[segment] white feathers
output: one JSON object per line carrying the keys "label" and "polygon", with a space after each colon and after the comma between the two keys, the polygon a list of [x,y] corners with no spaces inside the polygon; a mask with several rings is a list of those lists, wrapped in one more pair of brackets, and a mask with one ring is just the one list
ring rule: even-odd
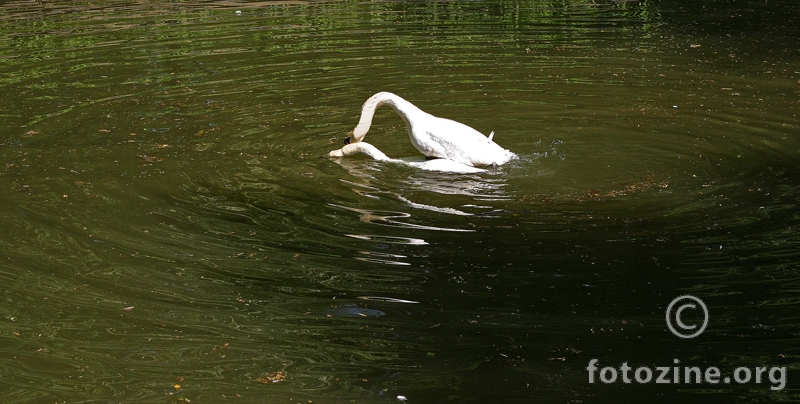
{"label": "white feathers", "polygon": [[471,173],[484,172],[486,170],[447,159],[434,159],[418,161],[410,159],[394,159],[389,157],[370,143],[363,142],[347,144],[340,149],[331,151],[328,156],[335,157],[342,157],[362,154],[379,161],[388,161],[411,166],[430,171],[461,173]]}
{"label": "white feathers", "polygon": [[[437,117],[427,113],[395,94],[387,92],[379,92],[368,99],[362,106],[362,113],[358,124],[351,133],[352,137],[347,139],[352,143],[339,150],[331,152],[332,156],[348,155],[347,147],[362,142],[370,127],[376,109],[383,105],[388,105],[405,121],[411,142],[422,154],[429,158],[445,159],[466,166],[476,167],[501,165],[518,157],[514,153],[501,147],[492,141],[494,131],[487,137],[471,127],[453,120]],[[376,155],[385,157],[385,155],[373,146],[371,150],[351,150],[350,154],[364,153],[373,157]]]}

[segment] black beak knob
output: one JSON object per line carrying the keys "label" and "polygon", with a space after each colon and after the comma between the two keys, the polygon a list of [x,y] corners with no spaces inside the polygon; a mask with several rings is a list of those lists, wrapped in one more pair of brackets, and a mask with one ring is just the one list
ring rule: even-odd
{"label": "black beak knob", "polygon": [[351,143],[350,138],[349,136],[344,139],[344,144],[347,145]]}

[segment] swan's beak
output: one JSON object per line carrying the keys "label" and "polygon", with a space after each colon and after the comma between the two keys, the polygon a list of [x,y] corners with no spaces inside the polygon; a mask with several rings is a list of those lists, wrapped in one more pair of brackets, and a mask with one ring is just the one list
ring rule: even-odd
{"label": "swan's beak", "polygon": [[344,144],[347,145],[351,143],[351,136],[353,135],[353,131],[351,130],[352,131],[348,132],[348,136],[344,139]]}

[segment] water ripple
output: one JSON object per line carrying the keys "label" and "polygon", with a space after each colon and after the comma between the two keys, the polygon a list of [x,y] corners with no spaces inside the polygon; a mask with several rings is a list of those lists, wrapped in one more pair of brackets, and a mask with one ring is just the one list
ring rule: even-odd
{"label": "water ripple", "polygon": [[[0,394],[5,402],[217,402],[235,399],[241,402],[387,402],[402,394],[420,402],[625,400],[586,386],[583,355],[624,351],[629,361],[670,363],[676,351],[709,363],[721,355],[747,366],[764,365],[765,357],[792,368],[798,301],[798,169],[795,3],[777,0],[765,4],[570,1],[424,2],[387,1],[114,3],[4,2],[0,8],[0,83],[5,93],[0,140],[0,282]],[[497,133],[497,141],[522,156],[519,161],[482,174],[442,174],[362,159],[332,160],[325,157],[357,122],[363,100],[381,90],[397,92],[429,112]],[[664,334],[660,305],[681,293],[701,293],[716,315],[716,329],[705,335],[715,352],[681,346]],[[708,401],[798,399],[789,387],[780,394],[732,385],[719,389],[669,391],[640,385],[637,392],[671,402],[692,400],[700,391]],[[394,157],[416,156],[402,120],[387,108],[377,112],[369,140]]]}

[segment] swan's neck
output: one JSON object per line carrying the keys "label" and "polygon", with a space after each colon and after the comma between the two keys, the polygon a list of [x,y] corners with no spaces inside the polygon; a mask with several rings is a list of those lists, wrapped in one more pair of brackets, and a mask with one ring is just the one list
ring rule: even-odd
{"label": "swan's neck", "polygon": [[415,115],[425,114],[423,111],[411,103],[392,93],[388,92],[379,92],[371,97],[363,104],[361,116],[359,122],[352,133],[352,142],[356,143],[362,141],[369,129],[376,109],[383,105],[390,106],[404,121],[410,132],[411,128],[411,117]]}

